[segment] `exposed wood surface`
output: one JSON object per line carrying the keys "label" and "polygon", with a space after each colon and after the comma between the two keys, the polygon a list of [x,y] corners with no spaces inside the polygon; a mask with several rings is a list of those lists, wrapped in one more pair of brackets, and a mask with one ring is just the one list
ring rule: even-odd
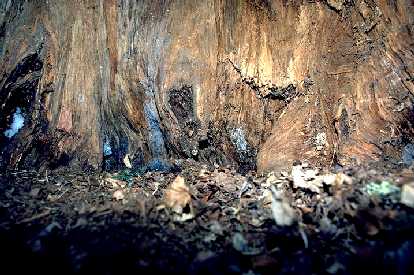
{"label": "exposed wood surface", "polygon": [[[7,1],[0,2],[0,129],[2,133],[10,126],[17,107],[22,108],[26,125],[12,138],[0,136],[1,164],[10,167],[43,167],[54,168],[65,165],[87,169],[100,169],[109,163],[114,167],[123,166],[126,153],[134,167],[160,160],[178,157],[192,157],[202,161],[234,163],[249,169],[257,167],[260,172],[289,167],[297,158],[318,166],[349,165],[381,160],[401,161],[401,148],[413,141],[414,8],[412,1],[330,1],[326,2],[229,0],[146,1],[79,1],[54,0],[44,1]],[[104,142],[110,145],[113,154],[104,157]]]}

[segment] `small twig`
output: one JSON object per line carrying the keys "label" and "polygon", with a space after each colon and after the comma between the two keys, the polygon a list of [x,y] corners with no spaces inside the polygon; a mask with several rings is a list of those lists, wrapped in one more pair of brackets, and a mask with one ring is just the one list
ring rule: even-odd
{"label": "small twig", "polygon": [[305,248],[307,249],[308,247],[308,239],[306,234],[301,224],[299,224],[298,229],[304,243]]}
{"label": "small twig", "polygon": [[96,214],[94,217],[100,217],[108,214],[112,212],[112,209],[108,209],[106,210],[105,210],[101,212]]}
{"label": "small twig", "polygon": [[351,69],[347,69],[349,70],[344,69],[343,70],[339,70],[334,72],[327,72],[328,75],[336,75],[348,73],[352,73],[354,71]]}
{"label": "small twig", "polygon": [[19,224],[31,222],[37,219],[39,219],[46,216],[50,214],[51,210],[49,209],[47,209],[47,210],[41,213],[25,219],[21,220],[15,223],[18,224]]}
{"label": "small twig", "polygon": [[69,191],[69,188],[67,188],[67,189],[63,191],[60,195],[56,197],[53,201],[56,201],[60,199],[65,193]]}
{"label": "small twig", "polygon": [[155,189],[152,193],[153,197],[159,189],[159,183],[155,183]]}
{"label": "small twig", "polygon": [[336,156],[336,146],[334,146],[333,151],[334,149],[332,156],[330,164],[330,167],[332,167],[334,161]]}

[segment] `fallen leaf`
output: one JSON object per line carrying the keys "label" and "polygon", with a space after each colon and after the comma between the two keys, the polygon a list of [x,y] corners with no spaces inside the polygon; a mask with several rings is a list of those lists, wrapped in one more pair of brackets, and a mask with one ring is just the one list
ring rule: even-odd
{"label": "fallen leaf", "polygon": [[272,195],[272,202],[271,206],[273,217],[277,225],[282,226],[289,226],[293,224],[293,223],[296,219],[296,215],[294,209],[287,203],[285,198],[281,192],[277,192],[273,186],[271,187]]}
{"label": "fallen leaf", "polygon": [[217,221],[212,221],[209,226],[209,230],[210,229],[212,233],[219,235],[223,235],[224,230],[221,224]]}
{"label": "fallen leaf", "polygon": [[256,255],[260,254],[261,251],[258,249],[249,247],[247,240],[244,237],[241,233],[235,233],[232,238],[232,242],[234,249],[243,254],[244,255]]}
{"label": "fallen leaf", "polygon": [[209,172],[205,169],[201,169],[198,176],[200,180],[204,180],[208,179],[209,175]]}
{"label": "fallen leaf", "polygon": [[401,196],[401,203],[407,206],[414,208],[414,183],[409,183],[411,184],[406,184],[402,187]]}
{"label": "fallen leaf", "polygon": [[132,169],[132,166],[129,159],[129,154],[126,154],[123,160],[124,164],[127,168]]}
{"label": "fallen leaf", "polygon": [[179,215],[174,215],[174,221],[180,222],[184,222],[190,220],[194,218],[194,215],[191,210],[190,213],[182,213]]}
{"label": "fallen leaf", "polygon": [[275,258],[268,255],[259,255],[261,256],[257,256],[252,259],[252,263],[253,267],[257,269],[257,268],[267,270],[265,269],[269,270],[274,269],[278,267],[279,263]]}
{"label": "fallen leaf", "polygon": [[336,175],[336,180],[335,184],[339,186],[346,183],[347,184],[351,185],[353,181],[351,177],[343,173],[339,173],[337,174]]}
{"label": "fallen leaf", "polygon": [[272,193],[269,189],[265,189],[263,192],[263,195],[261,197],[263,206],[268,207],[269,207],[272,202]]}
{"label": "fallen leaf", "polygon": [[293,181],[293,184],[296,188],[307,189],[311,191],[316,193],[320,193],[320,188],[322,187],[322,183],[316,176],[318,172],[317,170],[307,169],[308,170],[303,170],[301,165],[296,165],[292,167],[292,173],[291,173]]}
{"label": "fallen leaf", "polygon": [[278,179],[275,174],[274,172],[270,172],[268,176],[265,183],[261,185],[263,185],[263,187],[270,187],[270,186],[278,181]]}
{"label": "fallen leaf", "polygon": [[181,176],[177,176],[167,189],[165,193],[164,201],[167,206],[172,209],[175,213],[179,214],[183,214],[183,209],[187,206],[191,208],[191,197],[188,186],[185,183],[185,179]]}
{"label": "fallen leaf", "polygon": [[327,175],[320,176],[321,182],[322,180],[324,184],[329,186],[334,185],[336,185],[337,181],[337,175],[333,174],[325,174]]}
{"label": "fallen leaf", "polygon": [[116,190],[113,194],[113,198],[117,200],[122,200],[126,197],[125,196],[122,190]]}
{"label": "fallen leaf", "polygon": [[336,262],[330,266],[330,267],[326,269],[326,272],[330,274],[338,274],[341,270],[345,270],[345,268],[341,263],[337,262]]}
{"label": "fallen leaf", "polygon": [[371,223],[367,222],[365,226],[366,228],[367,233],[369,236],[373,236],[378,234],[380,232],[379,228],[375,225]]}
{"label": "fallen leaf", "polygon": [[29,195],[34,198],[37,197],[38,197],[38,196],[40,192],[40,188],[34,188],[30,191]]}
{"label": "fallen leaf", "polygon": [[105,181],[113,186],[111,187],[113,188],[125,188],[127,184],[127,182],[120,180],[112,178],[108,178],[110,177],[106,178],[105,177]]}

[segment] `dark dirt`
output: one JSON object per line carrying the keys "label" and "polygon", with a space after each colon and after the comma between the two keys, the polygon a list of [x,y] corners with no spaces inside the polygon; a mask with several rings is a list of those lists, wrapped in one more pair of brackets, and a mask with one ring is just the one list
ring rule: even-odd
{"label": "dark dirt", "polygon": [[[352,178],[352,184],[343,184],[339,186],[325,186],[319,194],[293,187],[291,176],[285,175],[256,176],[253,172],[242,175],[227,167],[206,167],[191,161],[181,161],[182,172],[172,173],[148,172],[140,176],[124,178],[125,182],[113,179],[120,176],[109,174],[86,174],[64,171],[41,174],[34,171],[6,171],[0,177],[0,242],[2,246],[2,270],[7,270],[6,274],[25,272],[35,273],[123,274],[136,273],[202,274],[414,274],[414,210],[388,197],[367,196],[363,190],[367,183],[388,180],[399,188],[413,173],[406,170],[386,174],[377,170],[352,169],[342,171]],[[165,190],[178,174],[184,177],[191,192],[193,217],[185,221],[177,221],[177,215],[163,204]],[[265,194],[270,185],[283,192],[297,215],[297,221],[290,226],[277,226],[272,216],[272,211]],[[114,193],[119,190],[123,197],[118,200],[114,198]]]}

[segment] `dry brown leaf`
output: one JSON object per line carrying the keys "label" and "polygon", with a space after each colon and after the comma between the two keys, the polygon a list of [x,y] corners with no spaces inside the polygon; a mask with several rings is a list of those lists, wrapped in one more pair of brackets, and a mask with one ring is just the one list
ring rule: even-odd
{"label": "dry brown leaf", "polygon": [[105,177],[105,181],[113,186],[111,187],[113,188],[125,188],[127,184],[125,181],[120,180],[112,178],[108,178],[110,177],[106,178]]}
{"label": "dry brown leaf", "polygon": [[342,184],[347,184],[352,185],[352,178],[347,175],[342,173],[338,173],[337,175],[336,173],[336,179],[335,184],[339,186],[344,185]]}
{"label": "dry brown leaf", "polygon": [[183,209],[187,206],[191,207],[191,197],[190,192],[188,187],[185,183],[185,179],[181,176],[177,176],[167,189],[164,198],[165,204],[175,212],[179,214],[183,213]]}

